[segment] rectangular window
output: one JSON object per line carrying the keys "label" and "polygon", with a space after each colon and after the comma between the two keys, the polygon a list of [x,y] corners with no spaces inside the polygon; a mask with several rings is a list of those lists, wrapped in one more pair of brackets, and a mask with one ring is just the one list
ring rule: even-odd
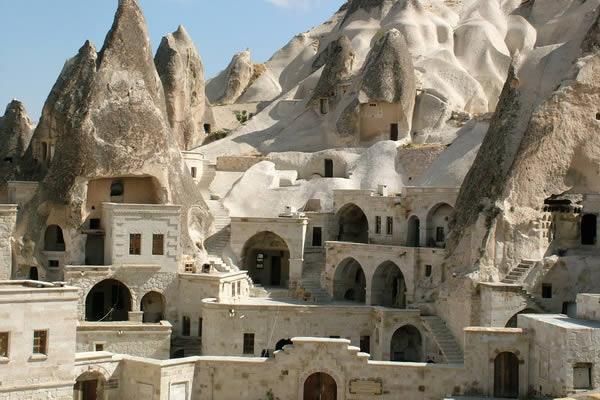
{"label": "rectangular window", "polygon": [[360,339],[360,348],[361,352],[370,354],[370,336],[361,336]]}
{"label": "rectangular window", "polygon": [[101,226],[100,219],[94,218],[92,219],[90,219],[89,225],[91,230],[99,230]]}
{"label": "rectangular window", "polygon": [[382,224],[381,218],[380,216],[376,216],[375,223],[375,233],[377,234],[381,234]]}
{"label": "rectangular window", "polygon": [[241,294],[241,283],[239,280],[237,283],[237,295],[240,296]]}
{"label": "rectangular window", "polygon": [[336,335],[333,335],[329,336],[329,338],[334,339],[339,339],[342,337],[337,335]]}
{"label": "rectangular window", "polygon": [[94,346],[94,351],[99,352],[105,351],[104,350],[104,343],[95,343]]}
{"label": "rectangular window", "polygon": [[320,227],[313,227],[312,232],[312,246],[317,247],[321,247],[322,245],[322,228]]}
{"label": "rectangular window", "polygon": [[425,277],[430,277],[432,274],[432,265],[425,265]]}
{"label": "rectangular window", "polygon": [[194,178],[198,177],[197,176],[197,168],[195,167],[191,167],[191,176]]}
{"label": "rectangular window", "polygon": [[190,317],[186,316],[183,316],[182,327],[182,336],[190,336],[191,326],[191,324]]}
{"label": "rectangular window", "polygon": [[231,293],[232,297],[235,297],[236,293],[236,290],[235,283],[232,283],[231,286]]}
{"label": "rectangular window", "polygon": [[194,264],[185,264],[185,269],[184,269],[186,273],[194,273]]}
{"label": "rectangular window", "polygon": [[386,222],[386,231],[387,235],[392,235],[393,233],[393,217],[387,217]]}
{"label": "rectangular window", "polygon": [[201,338],[202,338],[203,321],[203,319],[201,318],[199,318],[198,323],[198,337]]}
{"label": "rectangular window", "polygon": [[546,298],[548,299],[552,298],[552,284],[548,284],[544,283],[542,285],[542,298]]}
{"label": "rectangular window", "polygon": [[51,260],[47,261],[49,262],[49,268],[59,268],[59,261],[57,260]]}
{"label": "rectangular window", "polygon": [[437,227],[436,230],[436,242],[444,242],[445,240],[445,231],[444,227]]}
{"label": "rectangular window", "polygon": [[152,249],[152,255],[164,255],[164,235],[162,234],[153,234]]}
{"label": "rectangular window", "polygon": [[9,356],[9,333],[7,332],[0,332],[0,358],[8,358]]}
{"label": "rectangular window", "polygon": [[254,355],[254,343],[255,335],[252,333],[245,333],[243,337],[243,354],[248,355]]}
{"label": "rectangular window", "polygon": [[141,234],[130,234],[129,254],[132,255],[141,255]]}
{"label": "rectangular window", "polygon": [[586,390],[592,389],[592,365],[588,363],[578,363],[574,365],[573,374],[573,388],[577,390],[588,389]]}
{"label": "rectangular window", "polygon": [[48,332],[44,330],[35,330],[33,338],[33,354],[47,355],[48,349],[47,350],[48,342]]}

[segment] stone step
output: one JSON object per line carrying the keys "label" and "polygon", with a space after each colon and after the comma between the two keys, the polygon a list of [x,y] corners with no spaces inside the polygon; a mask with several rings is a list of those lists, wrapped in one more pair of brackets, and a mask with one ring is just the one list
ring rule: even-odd
{"label": "stone step", "polygon": [[445,323],[441,318],[434,316],[423,316],[422,319],[424,323],[429,329],[448,363],[463,363],[464,359],[463,352]]}

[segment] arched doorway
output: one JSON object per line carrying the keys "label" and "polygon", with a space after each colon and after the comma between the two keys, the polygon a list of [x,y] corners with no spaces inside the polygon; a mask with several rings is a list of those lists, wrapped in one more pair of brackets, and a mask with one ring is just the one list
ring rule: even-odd
{"label": "arched doorway", "polygon": [[304,384],[304,393],[303,400],[337,400],[337,385],[334,379],[329,375],[320,371],[311,375],[307,378]]}
{"label": "arched doorway", "polygon": [[164,319],[165,307],[165,301],[164,296],[160,293],[154,291],[150,291],[144,295],[141,301],[141,310],[143,313],[143,323],[158,323]]}
{"label": "arched doorway", "polygon": [[427,218],[427,241],[426,245],[429,247],[433,247],[444,248],[445,246],[447,236],[449,229],[449,222],[454,210],[451,206],[445,203],[441,203],[433,207],[430,211]]}
{"label": "arched doorway", "polygon": [[288,339],[282,339],[277,342],[275,347],[275,351],[283,350],[283,348],[287,345],[292,345],[293,343],[291,339],[287,338]]}
{"label": "arched doorway", "polygon": [[88,294],[86,300],[86,321],[100,321],[104,322],[115,321],[128,321],[128,314],[131,309],[132,301],[129,289],[122,283],[113,279],[107,279],[95,285]]}
{"label": "arched doorway", "polygon": [[289,266],[290,252],[286,242],[279,236],[271,232],[267,231],[256,234],[246,242],[242,255],[242,262],[249,275],[253,280],[255,284],[273,287],[287,287],[289,278]]}
{"label": "arched doorway", "polygon": [[511,352],[505,352],[498,354],[494,362],[494,397],[501,398],[518,398],[519,394],[519,361],[516,355]]}
{"label": "arched doorway", "polygon": [[124,200],[124,183],[123,181],[119,179],[120,180],[116,180],[111,183],[110,192],[110,201],[114,203],[122,203]]}
{"label": "arched doorway", "polygon": [[38,268],[36,267],[30,267],[29,272],[29,280],[31,280],[35,281],[39,280],[39,275]]}
{"label": "arched doorway", "polygon": [[408,223],[407,246],[412,247],[420,247],[420,222],[419,217],[413,216],[409,219]]}
{"label": "arched doorway", "polygon": [[101,374],[93,372],[86,372],[77,378],[74,388],[74,400],[100,400],[104,399],[104,395],[105,379]]}
{"label": "arched doorway", "polygon": [[596,243],[597,233],[597,216],[593,214],[584,214],[581,219],[581,244],[586,245],[593,245]]}
{"label": "arched doorway", "polygon": [[49,225],[46,229],[44,237],[44,250],[48,251],[59,252],[65,252],[65,243],[62,229],[57,225]]}
{"label": "arched doorway", "polygon": [[334,300],[346,300],[365,304],[366,299],[366,278],[361,265],[353,258],[348,258],[339,264],[335,271],[334,278]]}
{"label": "arched doorway", "polygon": [[505,326],[507,328],[517,328],[518,326],[518,315],[523,314],[536,314],[538,313],[534,310],[528,308],[521,311],[520,311],[511,317],[508,321]]}
{"label": "arched doorway", "polygon": [[422,339],[420,331],[415,327],[411,325],[405,325],[395,331],[392,337],[390,348],[390,361],[403,362],[422,362]]}
{"label": "arched doorway", "polygon": [[378,267],[373,277],[371,293],[371,304],[376,305],[401,309],[406,308],[406,283],[403,275],[399,267],[391,261],[387,261]]}
{"label": "arched doorway", "polygon": [[340,209],[337,214],[338,228],[338,233],[337,240],[339,241],[359,243],[368,243],[369,233],[368,221],[365,214],[359,207],[354,204],[347,204]]}

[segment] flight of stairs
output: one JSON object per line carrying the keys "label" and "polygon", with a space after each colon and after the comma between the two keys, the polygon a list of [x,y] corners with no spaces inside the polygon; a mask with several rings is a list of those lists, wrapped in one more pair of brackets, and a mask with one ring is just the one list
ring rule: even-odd
{"label": "flight of stairs", "polygon": [[[208,255],[209,263],[223,266],[225,263],[222,258],[223,253],[230,240],[231,234],[231,221],[228,210],[222,205],[221,201],[211,199],[206,201],[211,214],[214,218],[215,234],[207,238],[204,243]],[[217,270],[221,270],[219,267]]]}
{"label": "flight of stairs", "polygon": [[304,289],[306,293],[311,295],[307,299],[308,301],[316,303],[326,303],[332,301],[328,293],[321,285],[321,277],[325,264],[325,256],[322,250],[312,252],[308,251],[305,254],[305,259],[303,265],[303,272],[300,286]]}
{"label": "flight of stairs", "polygon": [[201,191],[205,193],[209,193],[210,186],[214,179],[216,175],[216,164],[212,163],[208,160],[204,160],[203,162],[202,175],[198,183]]}
{"label": "flight of stairs", "polygon": [[439,347],[446,359],[447,363],[452,364],[464,364],[464,359],[463,352],[443,320],[436,316],[421,316],[422,319],[425,326],[428,327]]}
{"label": "flight of stairs", "polygon": [[502,283],[511,284],[520,284],[524,278],[530,270],[536,263],[536,261],[530,260],[522,260],[518,265],[509,272],[501,281]]}

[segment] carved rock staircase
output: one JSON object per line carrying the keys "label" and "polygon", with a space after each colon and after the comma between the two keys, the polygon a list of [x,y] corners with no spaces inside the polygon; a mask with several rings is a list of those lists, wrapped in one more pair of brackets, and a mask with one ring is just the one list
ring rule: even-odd
{"label": "carved rock staircase", "polygon": [[302,277],[300,285],[309,296],[307,297],[308,301],[319,303],[326,303],[331,301],[329,294],[321,285],[321,277],[325,264],[325,256],[323,250],[318,250],[320,251],[306,252],[304,256],[305,259],[304,263]]}
{"label": "carved rock staircase", "polygon": [[511,284],[520,284],[523,280],[527,274],[536,263],[536,261],[530,260],[522,260],[519,264],[508,273],[501,281],[502,283]]}
{"label": "carved rock staircase", "polygon": [[430,331],[443,354],[449,364],[464,364],[464,356],[462,351],[451,332],[442,319],[436,316],[421,316],[422,320],[424,324]]}

